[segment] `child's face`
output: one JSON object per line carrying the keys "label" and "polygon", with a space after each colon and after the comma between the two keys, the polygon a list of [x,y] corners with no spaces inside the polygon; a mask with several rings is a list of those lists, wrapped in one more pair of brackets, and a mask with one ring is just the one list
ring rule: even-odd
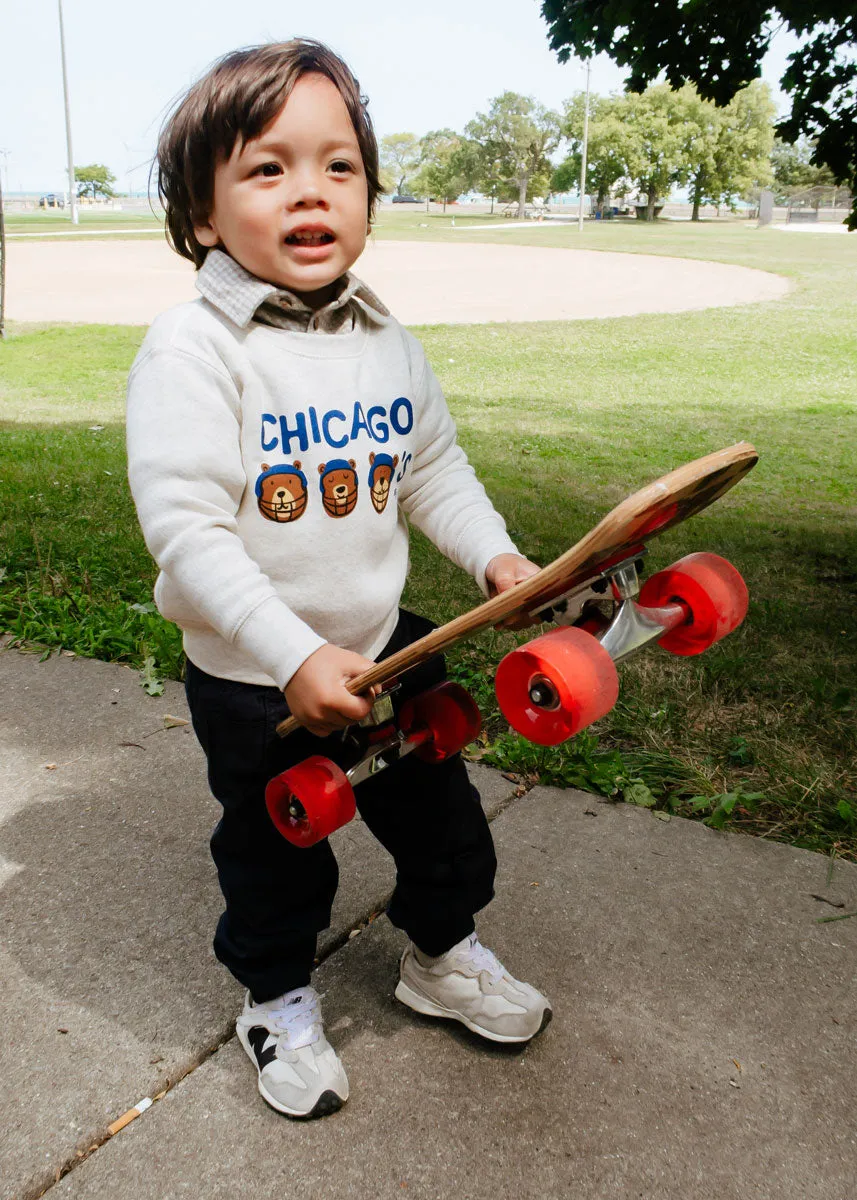
{"label": "child's face", "polygon": [[332,298],[332,284],[354,263],[364,249],[368,228],[368,197],[366,176],[356,134],[341,94],[327,77],[313,72],[300,78],[280,113],[258,138],[236,147],[228,161],[221,161],[215,169],[212,211],[205,223],[195,227],[196,238],[207,247],[221,246],[248,271],[262,279],[300,294],[314,308]]}

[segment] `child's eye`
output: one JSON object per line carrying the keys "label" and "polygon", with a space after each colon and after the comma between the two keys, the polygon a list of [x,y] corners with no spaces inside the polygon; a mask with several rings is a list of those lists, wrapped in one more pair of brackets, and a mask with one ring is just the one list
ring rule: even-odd
{"label": "child's eye", "polygon": [[344,160],[336,160],[330,164],[330,169],[335,173],[345,173],[352,172],[353,168],[351,164]]}
{"label": "child's eye", "polygon": [[272,177],[282,173],[282,169],[278,163],[274,162],[266,162],[258,167],[255,173],[267,177]]}

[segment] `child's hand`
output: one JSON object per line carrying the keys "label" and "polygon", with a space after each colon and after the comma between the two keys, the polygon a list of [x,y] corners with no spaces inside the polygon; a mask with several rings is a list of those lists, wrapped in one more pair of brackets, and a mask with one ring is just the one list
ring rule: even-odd
{"label": "child's hand", "polygon": [[[492,597],[504,592],[537,573],[541,568],[522,556],[511,554],[500,554],[490,561],[486,570],[486,580],[489,586],[489,592]],[[513,617],[506,618],[495,627],[499,629],[523,629],[538,623],[524,612]]]}
{"label": "child's hand", "polygon": [[375,685],[365,696],[356,696],[347,691],[347,682],[375,665],[371,660],[331,644],[325,644],[312,654],[296,672],[284,689],[284,695],[293,716],[314,735],[323,737],[360,720],[368,714],[381,686]]}

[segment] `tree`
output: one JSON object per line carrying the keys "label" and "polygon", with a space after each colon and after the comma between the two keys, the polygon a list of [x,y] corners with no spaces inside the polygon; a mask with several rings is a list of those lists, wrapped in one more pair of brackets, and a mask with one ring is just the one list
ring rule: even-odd
{"label": "tree", "polygon": [[78,198],[89,194],[94,201],[99,194],[109,199],[115,195],[112,186],[116,181],[116,177],[107,167],[101,164],[93,164],[83,167],[74,166],[74,171]]}
{"label": "tree", "polygon": [[392,171],[388,168],[379,166],[379,177],[381,194],[386,195],[391,195],[397,193],[397,184],[396,177]]}
{"label": "tree", "polygon": [[636,0],[543,0],[542,13],[549,25],[549,43],[564,63],[573,52],[585,58],[604,52],[620,65],[631,67],[627,85],[638,92],[663,73],[675,89],[694,82],[703,98],[725,107],[737,92],[761,76],[761,63],[775,30],[781,25],[806,41],[790,56],[779,86],[792,98],[791,113],[776,126],[780,136],[793,143],[802,134],[814,140],[813,164],[830,168],[836,182],[851,182],[853,205],[848,228],[857,229],[857,58],[851,50],[857,39],[857,11],[852,0],[764,0],[661,0],[656,4],[641,4]]}
{"label": "tree", "polygon": [[732,204],[736,198],[766,186],[771,180],[770,154],[773,143],[773,121],[776,111],[768,84],[755,80],[749,87],[739,92],[727,106],[720,108],[702,98],[692,85],[687,85],[674,94],[684,115],[687,136],[685,150],[688,166],[687,178],[693,205],[692,220],[698,220],[701,204]]}
{"label": "tree", "polygon": [[812,161],[815,145],[809,138],[801,137],[794,143],[789,143],[779,139],[775,139],[770,158],[773,176],[783,196],[799,190],[820,186],[832,186],[836,183],[829,167],[813,165]]}
{"label": "tree", "polygon": [[639,191],[647,197],[645,220],[654,220],[656,204],[668,194],[673,184],[686,183],[690,170],[686,152],[683,114],[675,102],[675,93],[665,84],[651,86],[641,93],[628,92],[626,96],[627,106],[625,117],[627,126],[626,159],[627,173]]}
{"label": "tree", "polygon": [[450,129],[444,129],[427,133],[421,140],[421,164],[418,179],[419,190],[427,196],[442,200],[445,213],[447,201],[454,200],[469,187],[467,155],[462,153],[462,139]]}
{"label": "tree", "polygon": [[[628,189],[620,183],[627,174],[627,152],[628,132],[623,116],[627,103],[624,96],[602,97],[594,94],[590,99],[590,117],[588,131],[585,193],[594,195],[596,208],[602,211],[610,196],[618,191],[624,194]],[[551,184],[554,191],[567,191],[579,186],[581,166],[585,107],[585,93],[578,92],[566,102],[562,126],[563,135],[568,140],[570,153],[564,162],[554,171]]]}
{"label": "tree", "polygon": [[691,84],[686,86],[674,94],[684,119],[684,151],[687,179],[693,206],[691,220],[698,221],[701,205],[709,199],[719,204],[720,195],[716,184],[718,147],[723,129],[723,111],[702,98]]}
{"label": "tree", "polygon": [[761,80],[755,80],[746,88],[738,92],[733,99],[723,110],[723,121],[715,159],[715,171],[711,186],[711,200],[715,203],[731,202],[738,196],[746,197],[770,185],[772,178],[770,156],[774,140],[774,121],[776,110],[770,87]]}
{"label": "tree", "polygon": [[415,134],[407,132],[386,135],[382,137],[379,148],[381,168],[390,171],[398,182],[395,187],[398,194],[404,194],[408,176],[418,167],[420,160],[420,141]]}
{"label": "tree", "polygon": [[463,137],[460,141],[457,157],[468,188],[474,188],[491,199],[491,210],[493,214],[495,200],[500,196],[504,185],[502,160],[496,147],[492,144],[483,145],[473,138]]}
{"label": "tree", "polygon": [[558,145],[561,137],[559,115],[529,98],[513,92],[506,92],[492,100],[488,114],[479,113],[466,127],[466,133],[483,147],[486,159],[496,164],[498,175],[503,184],[514,186],[517,196],[519,217],[524,217],[528,191],[539,176],[543,186],[549,178],[551,166],[548,156]]}

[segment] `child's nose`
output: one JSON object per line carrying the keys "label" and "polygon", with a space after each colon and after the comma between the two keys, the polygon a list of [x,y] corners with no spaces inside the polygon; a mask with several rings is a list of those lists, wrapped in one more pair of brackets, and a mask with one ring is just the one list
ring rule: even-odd
{"label": "child's nose", "polygon": [[311,207],[328,207],[324,192],[324,177],[311,170],[305,170],[295,173],[289,199],[290,207],[297,209]]}

